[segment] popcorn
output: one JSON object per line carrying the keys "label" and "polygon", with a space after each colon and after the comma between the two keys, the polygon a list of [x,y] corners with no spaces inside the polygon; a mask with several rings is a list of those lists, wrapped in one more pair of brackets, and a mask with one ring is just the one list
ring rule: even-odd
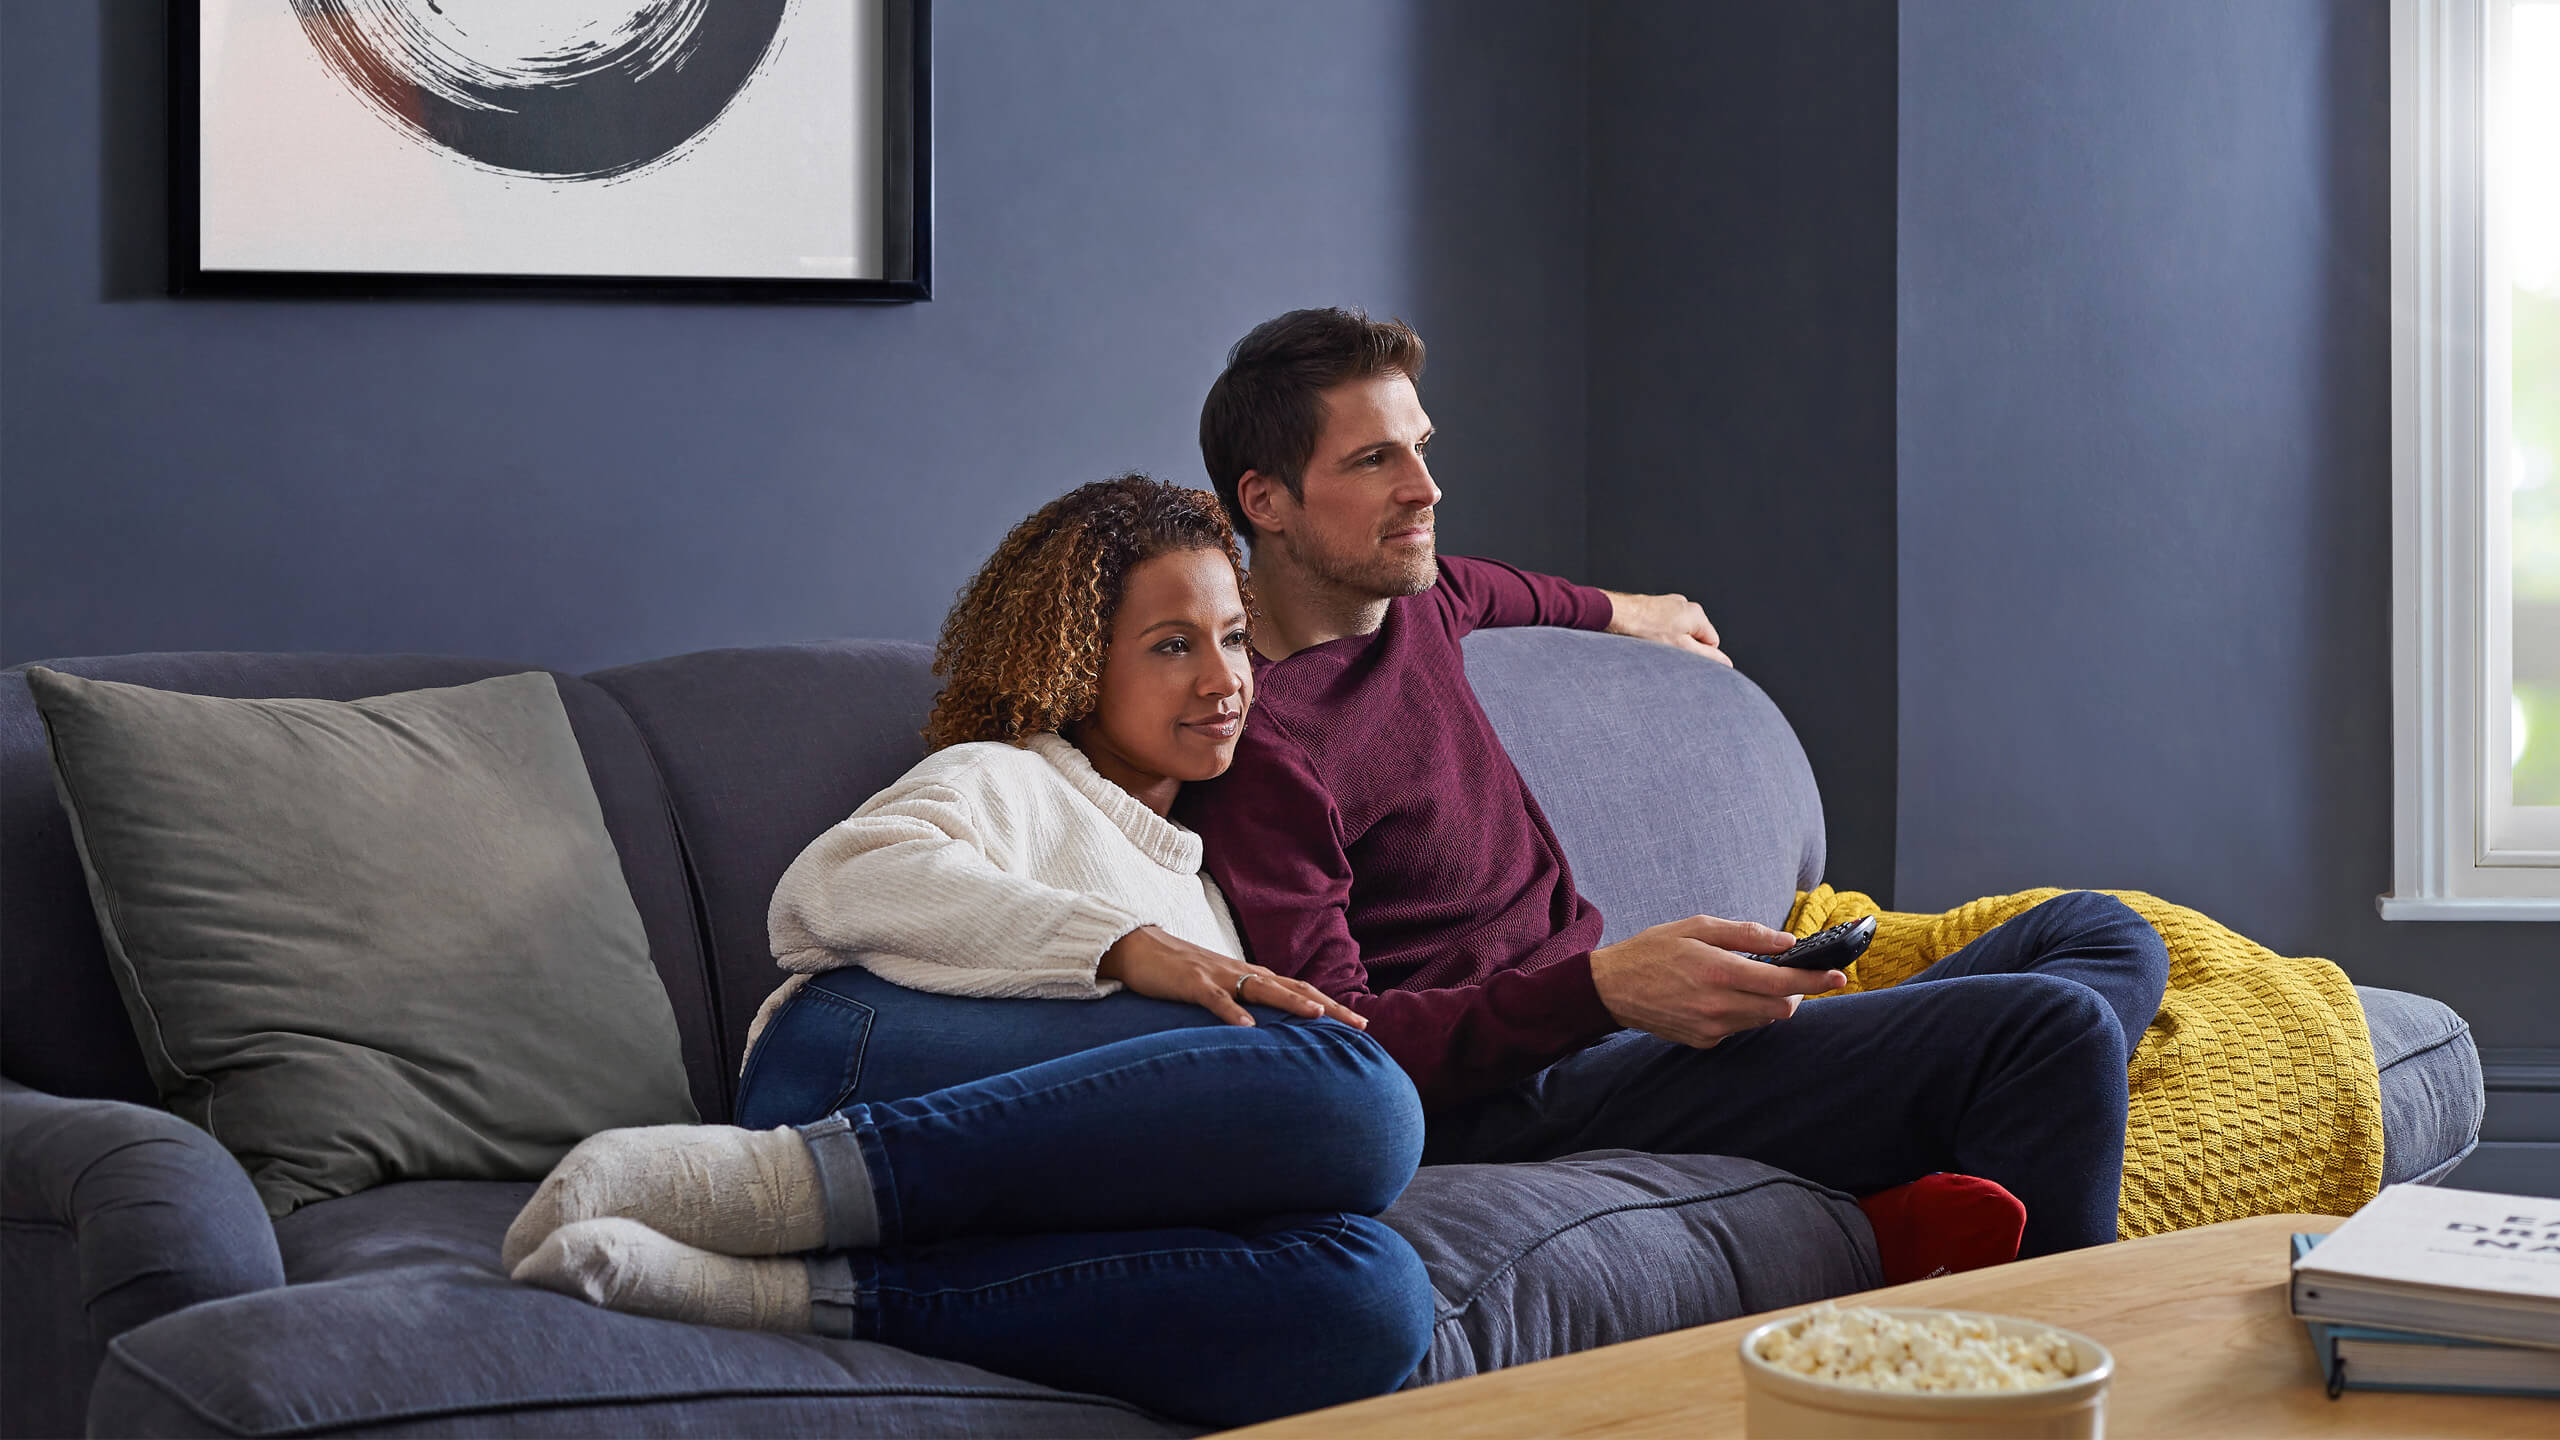
{"label": "popcorn", "polygon": [[1827,1302],[1762,1338],[1758,1358],[1785,1372],[1806,1378],[1878,1390],[1936,1393],[2028,1390],[2057,1384],[2076,1376],[2080,1364],[2073,1345],[2059,1334],[2004,1335],[1987,1319],[1941,1314],[1915,1320],[1868,1308],[1839,1309]]}

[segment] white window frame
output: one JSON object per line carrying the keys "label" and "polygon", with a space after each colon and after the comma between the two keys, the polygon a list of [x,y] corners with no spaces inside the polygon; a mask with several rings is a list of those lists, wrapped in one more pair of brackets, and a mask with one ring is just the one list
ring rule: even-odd
{"label": "white window frame", "polygon": [[2395,766],[2394,887],[2377,905],[2388,920],[2560,920],[2560,806],[2514,807],[2508,757],[2512,673],[2507,426],[2508,387],[2502,382],[2509,323],[2498,193],[2490,167],[2504,113],[2490,56],[2500,52],[2514,0],[2393,0],[2391,77],[2394,547],[2393,650]]}

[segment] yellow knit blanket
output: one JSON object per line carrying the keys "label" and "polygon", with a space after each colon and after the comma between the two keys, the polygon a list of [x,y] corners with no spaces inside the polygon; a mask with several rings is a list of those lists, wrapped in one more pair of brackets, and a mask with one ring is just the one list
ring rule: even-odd
{"label": "yellow knit blanket", "polygon": [[[2171,959],[2167,996],[2129,1064],[2130,1098],[2119,1234],[2131,1238],[2268,1213],[2351,1214],[2378,1192],[2383,1158],[2379,1081],[2362,1006],[2347,976],[2328,960],[2281,957],[2195,911],[2137,892],[2112,892],[2160,931]],[[1982,899],[1940,915],[1885,912],[1868,896],[1825,886],[1799,895],[1787,928],[1800,936],[1873,913],[1880,921],[1873,945],[1848,972],[1850,992],[1886,988],[1906,979],[2008,919],[2064,891],[2044,889]]]}

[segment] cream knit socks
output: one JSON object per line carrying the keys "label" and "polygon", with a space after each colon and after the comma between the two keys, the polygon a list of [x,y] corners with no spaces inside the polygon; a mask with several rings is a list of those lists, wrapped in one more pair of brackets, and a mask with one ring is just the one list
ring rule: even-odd
{"label": "cream knit socks", "polygon": [[795,1256],[749,1259],[717,1254],[676,1241],[633,1219],[610,1217],[574,1222],[553,1231],[511,1271],[515,1280],[573,1296],[616,1311],[730,1328],[805,1333],[811,1328],[808,1262]]}
{"label": "cream knit socks", "polygon": [[827,1213],[817,1165],[804,1138],[787,1125],[763,1132],[718,1125],[632,1127],[601,1132],[578,1144],[551,1172],[507,1231],[501,1261],[512,1272],[556,1230],[603,1217],[626,1217],[671,1240],[727,1256],[778,1255],[818,1249],[825,1242]]}

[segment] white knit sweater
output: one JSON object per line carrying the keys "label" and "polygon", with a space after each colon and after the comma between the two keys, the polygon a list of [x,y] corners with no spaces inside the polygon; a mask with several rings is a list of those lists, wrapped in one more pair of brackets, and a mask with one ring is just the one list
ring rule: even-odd
{"label": "white knit sweater", "polygon": [[938,750],[810,844],[781,878],[768,913],[769,940],[778,965],[794,974],[762,1006],[749,1034],[750,1049],[770,1018],[811,974],[857,964],[901,986],[946,994],[995,997],[1098,998],[1121,987],[1095,976],[1103,952],[1123,934],[1149,924],[1223,955],[1243,955],[1228,906],[1201,868],[1201,839],[1098,774],[1080,749],[1051,732],[1031,735],[1021,748],[1001,742],[972,742]]}

